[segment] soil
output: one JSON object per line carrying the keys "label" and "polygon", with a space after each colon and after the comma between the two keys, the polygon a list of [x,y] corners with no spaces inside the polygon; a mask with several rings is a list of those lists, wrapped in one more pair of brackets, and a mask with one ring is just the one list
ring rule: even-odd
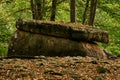
{"label": "soil", "polygon": [[114,59],[98,59],[90,57],[79,57],[81,56],[72,57],[68,56],[64,57],[50,57],[40,56],[39,58],[33,59],[22,59],[18,58],[8,59],[0,59],[0,80],[120,80],[120,58]]}

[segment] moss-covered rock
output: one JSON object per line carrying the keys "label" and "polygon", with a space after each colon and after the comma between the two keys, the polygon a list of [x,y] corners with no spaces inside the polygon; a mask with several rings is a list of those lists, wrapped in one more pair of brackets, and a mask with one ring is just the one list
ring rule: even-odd
{"label": "moss-covered rock", "polygon": [[28,32],[17,30],[14,34],[11,39],[11,41],[9,45],[8,56],[13,55],[11,56],[16,55],[20,55],[37,56],[41,55],[50,56],[68,56],[66,55],[71,56],[90,56],[100,58],[105,58],[106,56],[102,49],[96,44],[94,43],[83,42],[79,42],[63,38],[54,37],[40,34],[36,34]]}
{"label": "moss-covered rock", "polygon": [[24,31],[29,32],[40,34],[52,36],[63,38],[69,39],[77,41],[93,41],[91,42],[95,41],[99,42],[108,43],[109,41],[108,32],[104,30],[94,28],[89,26],[83,25],[79,23],[67,23],[55,22],[49,21],[33,20],[25,20],[22,19],[18,20],[16,25],[17,29]]}

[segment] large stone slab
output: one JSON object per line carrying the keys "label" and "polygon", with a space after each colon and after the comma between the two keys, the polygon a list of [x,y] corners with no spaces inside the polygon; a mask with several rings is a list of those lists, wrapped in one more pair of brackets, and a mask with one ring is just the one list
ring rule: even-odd
{"label": "large stone slab", "polygon": [[106,55],[100,47],[96,44],[91,42],[91,43],[78,41],[74,41],[69,39],[61,38],[45,35],[32,33],[19,30],[17,30],[11,38],[11,40],[9,44],[8,56],[14,56],[19,55],[19,56],[23,55],[30,56],[37,56],[41,55],[48,56],[68,56],[66,55],[71,56],[90,56],[98,58],[106,58]]}
{"label": "large stone slab", "polygon": [[70,39],[76,41],[85,41],[89,42],[87,41],[91,42],[95,41],[100,42],[107,43],[109,42],[109,38],[108,33],[107,31],[98,29],[88,26],[77,23],[69,23],[57,22],[47,21],[33,20],[29,20],[19,19],[16,24],[17,29],[28,32],[46,35],[51,36],[53,36],[63,38]]}

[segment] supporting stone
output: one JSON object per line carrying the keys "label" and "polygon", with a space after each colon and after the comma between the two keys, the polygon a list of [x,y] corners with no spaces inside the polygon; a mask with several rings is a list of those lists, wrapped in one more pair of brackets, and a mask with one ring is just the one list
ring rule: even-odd
{"label": "supporting stone", "polygon": [[19,30],[17,30],[11,38],[10,44],[9,45],[8,56],[9,56],[13,55],[11,56],[17,55],[22,56],[20,55],[31,56],[37,56],[41,55],[48,56],[90,56],[98,58],[106,58],[106,56],[103,50],[96,44],[92,42],[88,43],[89,42],[75,41],[69,39],[61,38],[50,36],[39,34],[32,33]]}

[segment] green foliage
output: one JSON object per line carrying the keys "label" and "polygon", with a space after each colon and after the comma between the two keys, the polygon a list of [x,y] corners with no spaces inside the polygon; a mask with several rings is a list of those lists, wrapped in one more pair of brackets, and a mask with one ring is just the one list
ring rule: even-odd
{"label": "green foliage", "polygon": [[[99,0],[99,1],[96,14],[95,21],[95,27],[106,30],[109,32],[110,39],[110,43],[109,44],[105,44],[99,43],[100,46],[116,55],[120,55],[120,47],[119,49],[120,43],[120,38],[119,40],[120,34],[120,23],[119,25],[120,19],[120,0]],[[15,23],[17,19],[22,18],[27,18],[31,19],[32,17],[30,6],[30,0],[0,0],[0,55],[6,55],[8,43],[10,39],[11,34],[13,34],[16,28],[15,27]],[[62,3],[61,3],[57,6],[56,21],[63,21],[68,22],[70,21],[69,14],[69,0],[67,0]],[[87,0],[77,0],[76,3],[77,21],[81,23],[82,21],[83,12],[85,7],[85,1]],[[49,20],[51,7],[51,0],[46,0],[46,3],[44,8],[45,12],[44,17],[45,20]]]}
{"label": "green foliage", "polygon": [[8,47],[7,49],[8,45],[4,43],[0,43],[0,56],[6,56],[7,55],[7,51]]}
{"label": "green foliage", "polygon": [[26,0],[25,1],[23,0],[24,1],[18,0],[3,0],[1,1],[0,2],[0,55],[4,55],[2,56],[6,55],[7,51],[7,46],[10,39],[11,34],[13,34],[15,30],[15,23],[18,18],[31,18],[30,9],[29,11],[30,3]]}
{"label": "green foliage", "polygon": [[69,11],[69,3],[62,3],[64,4],[59,4],[57,8],[56,21],[60,21],[69,22],[70,21],[69,14],[70,16]]}
{"label": "green foliage", "polygon": [[120,17],[120,13],[119,15],[120,11],[120,4],[117,3],[119,2],[112,1],[108,0],[110,1],[104,1],[100,3],[102,4],[98,5],[97,13],[96,14],[95,23],[96,27],[100,28],[101,29],[107,30],[109,33],[109,37],[110,41],[109,44],[100,44],[103,48],[104,49],[105,49],[112,53],[113,54],[118,56],[119,54],[120,56],[120,47],[119,49],[120,43],[120,38],[119,40],[120,34],[120,23],[119,25]]}

